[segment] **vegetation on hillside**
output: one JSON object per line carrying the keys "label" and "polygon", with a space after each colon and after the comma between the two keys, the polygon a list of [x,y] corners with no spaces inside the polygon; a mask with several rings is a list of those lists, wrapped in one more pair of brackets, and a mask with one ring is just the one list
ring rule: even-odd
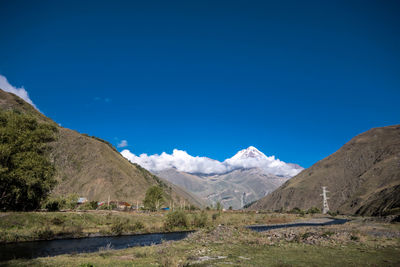
{"label": "vegetation on hillside", "polygon": [[[58,182],[51,191],[51,202],[44,203],[56,209],[58,204],[59,209],[71,208],[64,205],[63,197],[72,194],[76,194],[80,197],[85,197],[91,201],[106,201],[108,197],[115,201],[126,201],[131,203],[142,202],[146,191],[151,186],[158,185],[163,188],[166,201],[171,202],[183,199],[193,204],[202,205],[200,200],[179,188],[164,181],[137,165],[133,164],[126,159],[108,142],[94,136],[90,136],[68,129],[61,127],[38,111],[34,107],[15,95],[4,91],[0,89],[0,112],[19,112],[21,116],[27,116],[41,125],[48,122],[55,131],[57,128],[56,141],[48,143],[39,142],[37,143],[46,145],[46,152],[40,154],[54,164],[54,179]],[[5,198],[1,195],[6,179],[2,178],[0,192],[0,202],[5,202]],[[1,164],[6,160],[8,151],[0,153]],[[4,174],[3,165],[1,165],[0,176]],[[32,206],[39,207],[38,202],[34,202]],[[33,207],[17,208],[28,210]],[[1,203],[0,210],[5,210]],[[46,138],[43,134],[41,137]]]}
{"label": "vegetation on hillside", "polygon": [[31,210],[39,208],[41,203],[47,196],[56,183],[54,178],[55,168],[48,158],[49,147],[48,143],[55,140],[57,128],[53,125],[48,123],[39,123],[33,116],[12,111],[0,111],[0,210]]}
{"label": "vegetation on hillside", "polygon": [[109,142],[105,140],[95,136],[91,136],[85,133],[82,133],[82,135],[87,137],[92,138],[103,143],[107,145],[116,152],[119,153],[115,147],[114,145],[113,145]]}

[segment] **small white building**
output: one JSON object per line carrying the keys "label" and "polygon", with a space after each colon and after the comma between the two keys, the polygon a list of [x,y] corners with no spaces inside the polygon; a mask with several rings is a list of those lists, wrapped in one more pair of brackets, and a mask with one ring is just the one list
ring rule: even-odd
{"label": "small white building", "polygon": [[79,204],[83,204],[87,202],[88,202],[87,198],[83,197],[82,197],[78,198],[77,204],[78,203]]}

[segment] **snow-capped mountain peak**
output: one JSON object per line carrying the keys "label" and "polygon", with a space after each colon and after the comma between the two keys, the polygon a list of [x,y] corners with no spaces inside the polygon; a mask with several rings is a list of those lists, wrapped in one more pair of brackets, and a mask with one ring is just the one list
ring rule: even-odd
{"label": "snow-capped mountain peak", "polygon": [[244,149],[240,151],[231,158],[233,160],[245,159],[252,158],[266,158],[266,155],[253,146],[250,146],[246,149]]}
{"label": "snow-capped mountain peak", "polygon": [[243,169],[258,168],[263,169],[265,173],[272,174],[284,177],[291,177],[299,173],[303,168],[295,165],[286,163],[272,156],[267,156],[256,148],[251,146],[246,149],[240,151],[234,156],[223,161],[223,162],[209,158],[197,156],[193,157],[183,150],[174,149],[172,154],[168,154],[164,152],[159,155],[152,155],[142,154],[138,156],[132,153],[128,150],[124,150],[120,153],[130,161],[138,164],[151,171],[161,171],[166,169],[175,168],[180,171],[188,173],[207,174],[220,174],[229,172],[238,169]]}

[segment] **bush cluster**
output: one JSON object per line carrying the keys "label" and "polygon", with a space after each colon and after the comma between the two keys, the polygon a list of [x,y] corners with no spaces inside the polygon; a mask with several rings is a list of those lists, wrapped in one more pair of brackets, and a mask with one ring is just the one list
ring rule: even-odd
{"label": "bush cluster", "polygon": [[314,214],[321,213],[321,211],[319,208],[315,207],[312,207],[306,211],[308,212],[306,213],[310,214]]}
{"label": "bush cluster", "polygon": [[207,226],[208,224],[208,216],[206,212],[204,211],[200,211],[202,212],[198,214],[196,213],[193,218],[193,226],[202,228]]}
{"label": "bush cluster", "polygon": [[145,227],[143,223],[140,221],[136,221],[132,223],[126,218],[121,218],[114,220],[114,221],[111,227],[111,232],[117,235],[121,235],[124,232],[133,232],[141,230]]}
{"label": "bush cluster", "polygon": [[[74,209],[77,207],[78,203],[77,204],[78,199],[78,195],[75,194],[71,194],[64,197],[62,196],[58,196],[49,198],[42,204],[42,208],[47,210],[50,211],[57,211],[65,209]],[[97,202],[96,205],[97,207]]]}
{"label": "bush cluster", "polygon": [[217,220],[217,219],[220,215],[220,213],[215,213],[212,215],[212,219],[213,221]]}
{"label": "bush cluster", "polygon": [[296,207],[294,208],[287,213],[300,214],[298,215],[312,214],[321,213],[321,210],[320,209],[316,207],[312,207],[305,211],[306,210],[301,210],[300,208]]}
{"label": "bush cluster", "polygon": [[170,230],[177,227],[182,228],[186,228],[189,226],[189,222],[187,216],[185,212],[180,210],[176,210],[178,211],[173,211],[167,214],[166,220],[165,223],[165,228],[168,230]]}
{"label": "bush cluster", "polygon": [[98,206],[97,201],[89,201],[91,202],[87,202],[79,206],[79,209],[82,210],[96,210]]}

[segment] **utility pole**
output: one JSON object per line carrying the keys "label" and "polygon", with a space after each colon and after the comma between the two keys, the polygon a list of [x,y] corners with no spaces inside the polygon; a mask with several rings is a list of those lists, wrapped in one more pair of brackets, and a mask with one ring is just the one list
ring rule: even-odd
{"label": "utility pole", "polygon": [[327,200],[329,199],[326,194],[326,193],[330,192],[325,189],[328,187],[324,186],[322,188],[323,191],[321,195],[323,198],[323,214],[326,214],[329,210],[328,202]]}

